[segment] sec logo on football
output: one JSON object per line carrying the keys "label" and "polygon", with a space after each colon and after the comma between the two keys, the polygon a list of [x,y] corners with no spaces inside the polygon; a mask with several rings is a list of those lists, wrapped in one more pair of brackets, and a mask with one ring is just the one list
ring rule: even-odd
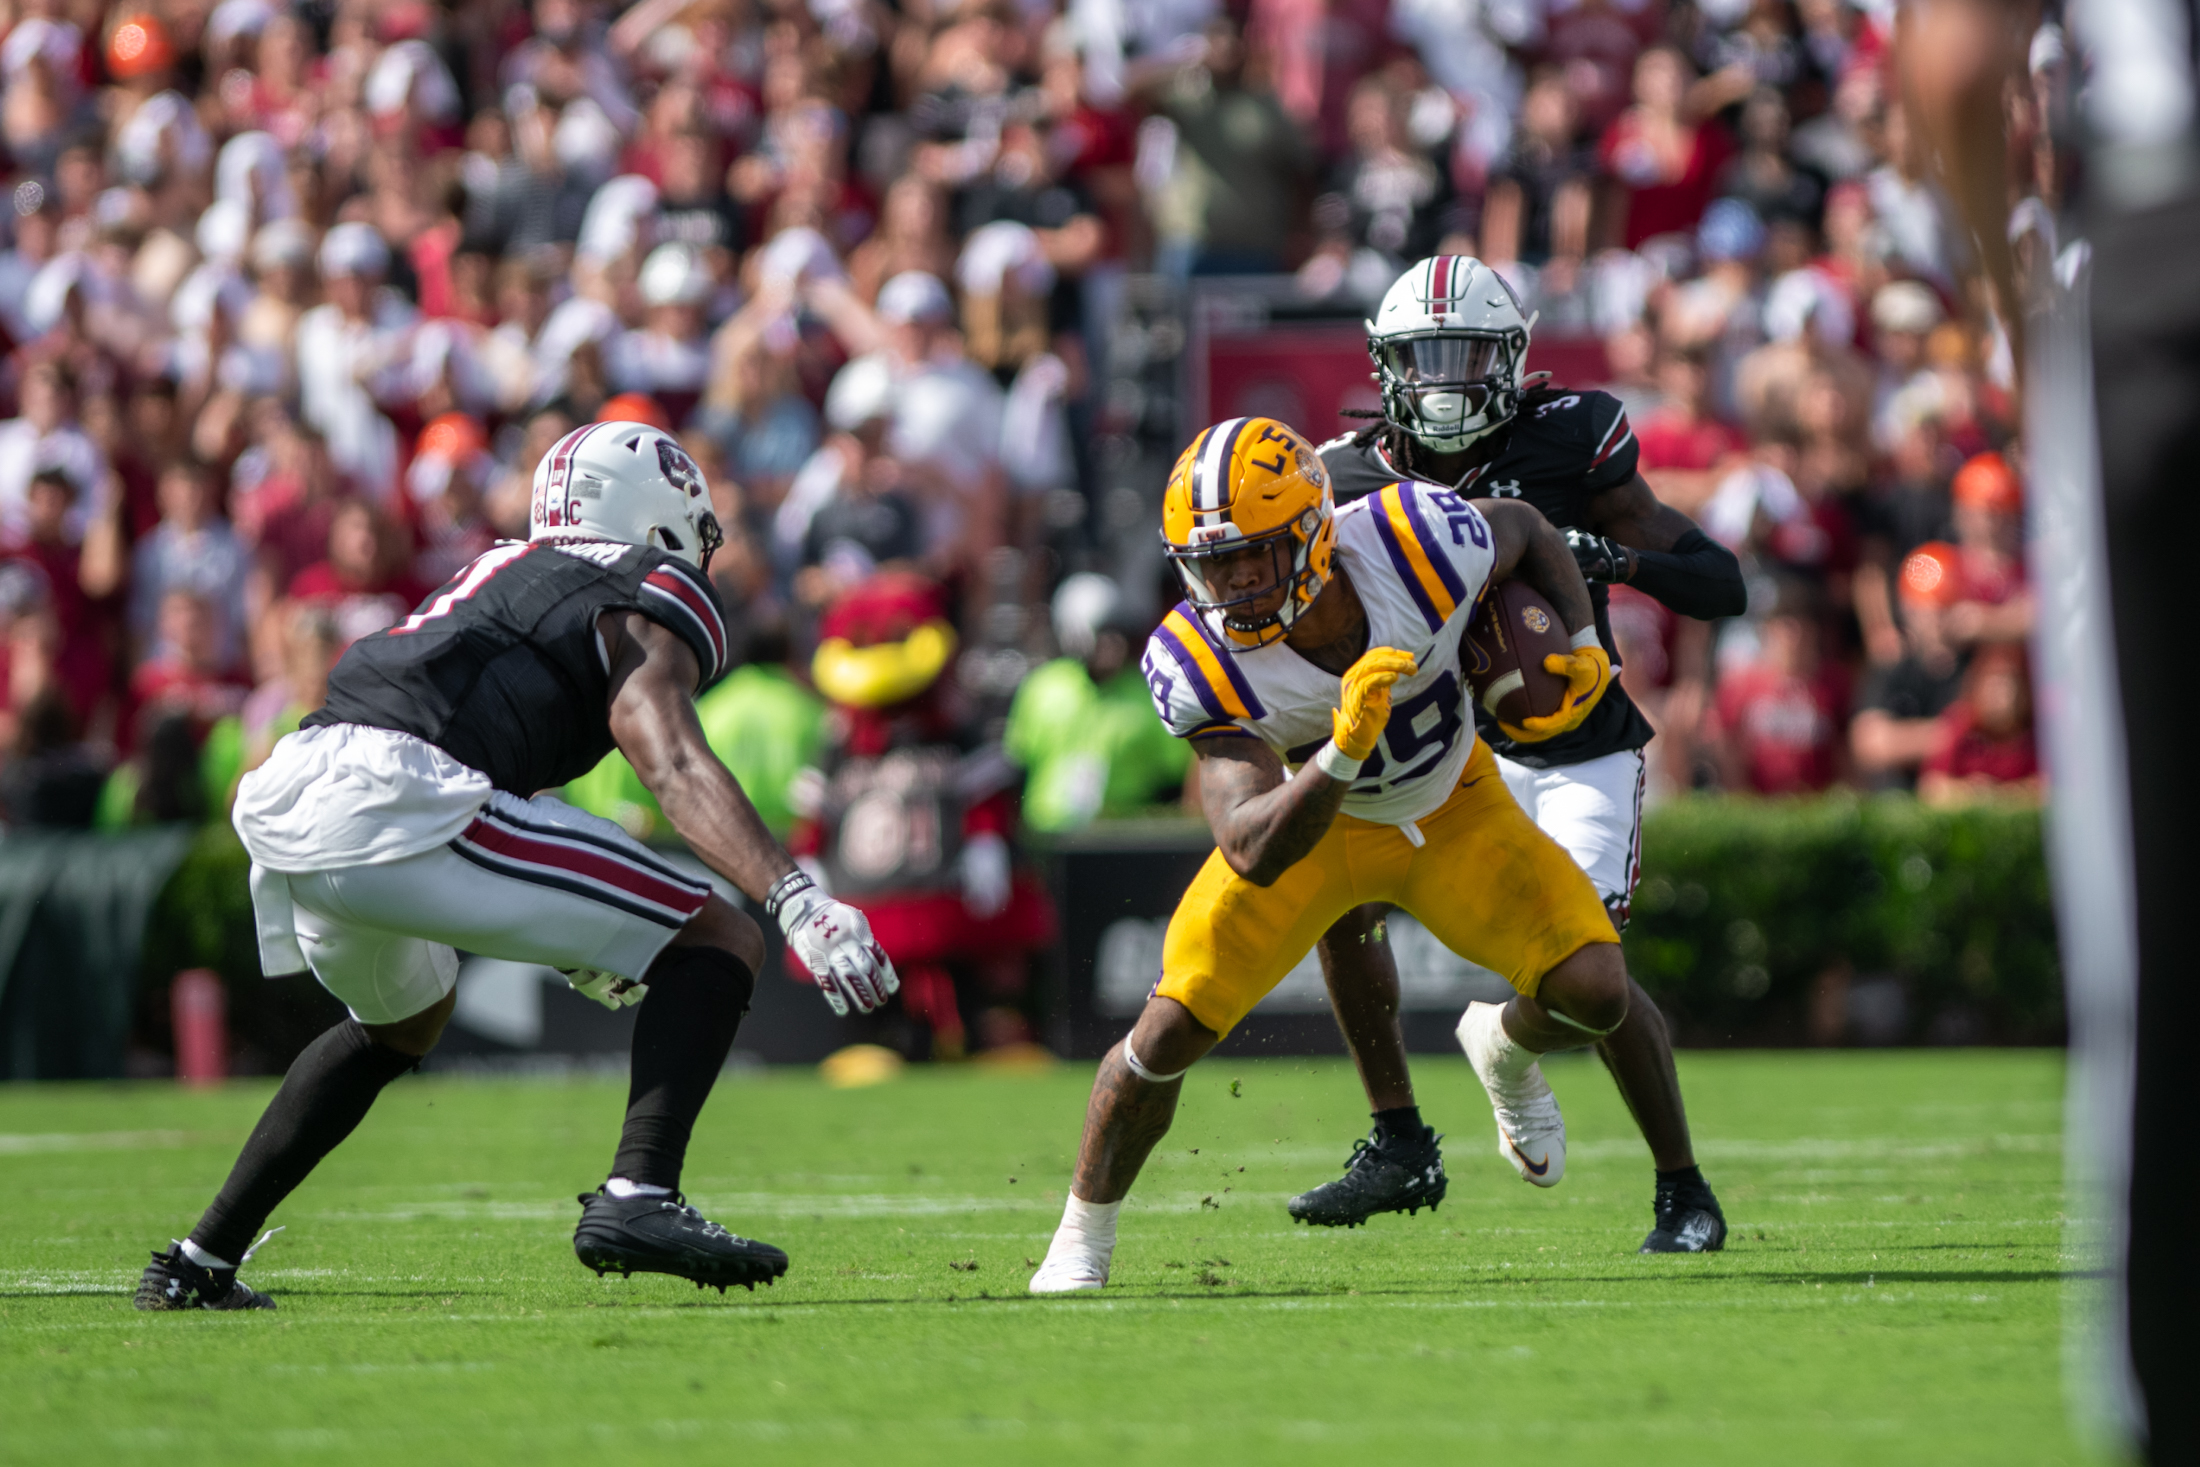
{"label": "sec logo on football", "polygon": [[1539,607],[1530,606],[1523,609],[1522,618],[1524,624],[1530,632],[1540,635],[1548,631],[1551,625],[1550,617]]}

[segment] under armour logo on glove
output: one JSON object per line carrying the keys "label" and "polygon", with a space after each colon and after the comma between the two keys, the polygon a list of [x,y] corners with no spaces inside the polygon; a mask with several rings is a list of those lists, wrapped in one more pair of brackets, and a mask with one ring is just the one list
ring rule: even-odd
{"label": "under armour logo on glove", "polygon": [[892,963],[874,939],[865,916],[859,910],[831,898],[805,874],[796,871],[776,884],[766,899],[766,911],[777,918],[790,951],[811,974],[836,1015],[846,1016],[851,1006],[859,1013],[873,1012],[900,988]]}

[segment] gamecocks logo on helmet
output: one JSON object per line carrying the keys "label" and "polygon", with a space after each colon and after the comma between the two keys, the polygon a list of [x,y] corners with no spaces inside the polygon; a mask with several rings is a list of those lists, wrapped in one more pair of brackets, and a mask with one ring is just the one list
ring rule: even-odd
{"label": "gamecocks logo on helmet", "polygon": [[658,437],[656,447],[660,466],[667,480],[692,498],[704,494],[704,478],[699,468],[679,445],[667,437]]}

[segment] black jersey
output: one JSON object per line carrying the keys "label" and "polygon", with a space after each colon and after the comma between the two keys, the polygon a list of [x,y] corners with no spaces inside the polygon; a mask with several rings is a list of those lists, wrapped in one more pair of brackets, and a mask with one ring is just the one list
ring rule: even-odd
{"label": "black jersey", "polygon": [[[1620,402],[1606,392],[1538,388],[1526,394],[1493,455],[1450,488],[1469,497],[1523,498],[1559,528],[1582,527],[1590,500],[1633,479],[1640,450]],[[1589,585],[1599,638],[1612,661],[1615,680],[1582,726],[1550,740],[1520,745],[1506,736],[1486,710],[1475,709],[1479,731],[1498,753],[1530,767],[1561,767],[1646,745],[1655,733],[1620,683],[1621,660],[1609,621],[1606,587]],[[1429,479],[1405,463],[1392,430],[1379,425],[1328,441],[1319,449],[1340,504],[1366,496],[1402,479]]]}
{"label": "black jersey", "polygon": [[607,542],[502,543],[475,560],[401,623],[355,642],[331,673],[326,704],[303,721],[306,727],[350,722],[412,734],[487,775],[496,788],[526,797],[564,784],[590,770],[615,746],[609,726],[609,674],[595,624],[605,610],[634,609],[674,631],[694,650],[702,673],[698,692],[727,670],[727,628],[716,592],[704,574],[662,551]]}

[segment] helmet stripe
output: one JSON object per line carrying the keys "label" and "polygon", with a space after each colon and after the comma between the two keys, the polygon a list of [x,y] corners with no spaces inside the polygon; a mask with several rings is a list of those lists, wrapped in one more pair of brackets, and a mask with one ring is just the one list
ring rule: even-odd
{"label": "helmet stripe", "polygon": [[1212,429],[1200,454],[1195,472],[1195,506],[1206,509],[1221,510],[1228,508],[1230,500],[1229,470],[1236,436],[1248,419],[1238,418],[1217,425]]}
{"label": "helmet stripe", "polygon": [[1450,282],[1452,257],[1439,255],[1432,263],[1430,302],[1433,308],[1449,301],[1450,297]]}
{"label": "helmet stripe", "polygon": [[1187,471],[1187,491],[1189,507],[1196,513],[1204,511],[1203,495],[1202,450],[1215,429],[1211,426],[1197,435],[1182,457],[1182,461],[1190,466]]}

